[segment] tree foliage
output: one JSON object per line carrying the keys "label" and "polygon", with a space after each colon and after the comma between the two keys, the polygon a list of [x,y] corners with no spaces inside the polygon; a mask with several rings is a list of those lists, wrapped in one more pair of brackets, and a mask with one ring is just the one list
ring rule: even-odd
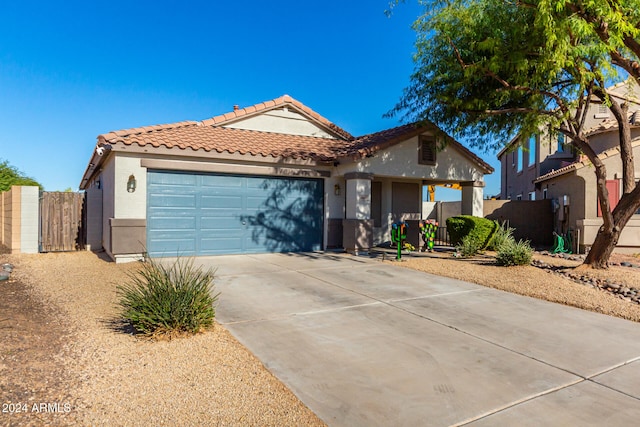
{"label": "tree foliage", "polygon": [[38,186],[42,190],[43,186],[33,179],[25,175],[14,166],[10,165],[7,160],[0,160],[0,192],[6,191],[10,190],[12,185],[29,186]]}
{"label": "tree foliage", "polygon": [[564,123],[567,133],[577,134],[581,116],[576,117],[575,108],[584,111],[584,100],[580,96],[592,93],[594,84],[601,88],[616,75],[605,54],[592,43],[585,43],[590,36],[578,37],[561,37],[552,17],[545,18],[534,5],[498,0],[423,1],[425,13],[413,24],[418,36],[414,59],[416,66],[409,86],[391,114],[402,113],[407,120],[432,120],[449,131],[465,138],[473,145],[498,149],[518,132],[525,134],[537,132],[543,124],[558,127]]}
{"label": "tree foliage", "polygon": [[[587,263],[604,268],[621,231],[640,204],[640,187],[636,188],[627,104],[607,96],[606,86],[629,75],[636,82],[640,81],[640,0],[514,0],[435,0],[419,2],[424,6],[424,14],[413,24],[417,34],[414,74],[400,101],[389,114],[402,114],[406,120],[431,120],[453,134],[465,138],[472,146],[497,149],[502,147],[519,132],[524,138],[545,128],[564,133],[579,152],[585,154],[593,164],[597,179],[598,196],[604,221]],[[606,186],[606,168],[590,145],[584,124],[589,105],[595,99],[609,107],[619,124],[620,148],[623,176],[623,195],[615,210],[610,208]]]}

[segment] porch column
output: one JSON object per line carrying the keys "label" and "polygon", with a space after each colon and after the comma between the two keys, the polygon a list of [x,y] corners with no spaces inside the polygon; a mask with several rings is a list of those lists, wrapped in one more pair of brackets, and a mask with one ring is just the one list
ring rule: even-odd
{"label": "porch column", "polygon": [[371,219],[371,182],[373,178],[373,174],[361,173],[349,173],[344,176],[346,183],[346,219]]}
{"label": "porch column", "polygon": [[464,182],[460,184],[462,188],[462,197],[461,210],[463,215],[470,215],[478,217],[484,217],[483,206],[483,189],[485,185],[483,181],[472,181],[470,182]]}
{"label": "porch column", "polygon": [[346,217],[343,221],[343,245],[345,250],[356,254],[360,251],[367,251],[373,244],[373,221],[371,218],[371,182],[373,178],[373,174],[353,172],[344,175],[346,183]]}

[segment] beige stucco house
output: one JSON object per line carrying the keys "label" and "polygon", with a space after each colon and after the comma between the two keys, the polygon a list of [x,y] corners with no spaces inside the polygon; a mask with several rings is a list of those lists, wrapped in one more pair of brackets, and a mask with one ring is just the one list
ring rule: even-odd
{"label": "beige stucco house", "polygon": [[389,240],[391,223],[400,219],[421,218],[422,187],[428,185],[461,184],[463,213],[482,215],[484,175],[494,171],[488,164],[430,123],[406,125],[359,137],[353,136],[290,96],[285,96],[245,108],[234,107],[233,111],[210,119],[128,129],[100,135],[79,187],[87,192],[87,243],[92,250],[104,249],[116,262],[137,259],[145,252],[150,256],[203,255],[281,251],[311,251],[337,247],[353,251],[366,250],[373,245]]}
{"label": "beige stucco house", "polygon": [[[517,135],[498,155],[501,165],[501,198],[515,200],[534,200],[553,199],[556,232],[561,233],[572,231],[577,240],[576,247],[583,251],[592,244],[602,221],[597,201],[594,169],[586,157],[575,152],[562,135],[545,131],[524,141]],[[622,193],[621,188],[622,167],[618,147],[619,143],[617,123],[607,106],[595,102],[590,105],[585,127],[591,145],[605,163],[608,175],[607,185],[612,206],[616,205]],[[621,102],[629,102],[629,120],[632,126],[636,178],[640,181],[640,88],[630,80],[607,89],[610,95]],[[624,229],[616,251],[637,252],[640,247],[640,211]]]}

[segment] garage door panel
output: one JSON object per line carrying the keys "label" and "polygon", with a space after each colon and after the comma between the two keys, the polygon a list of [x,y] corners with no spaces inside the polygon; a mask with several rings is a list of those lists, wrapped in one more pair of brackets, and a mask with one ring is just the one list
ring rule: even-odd
{"label": "garage door panel", "polygon": [[201,175],[202,182],[202,186],[205,187],[217,188],[227,192],[231,188],[235,188],[236,190],[244,185],[243,181],[236,176],[224,175]]}
{"label": "garage door panel", "polygon": [[235,196],[225,195],[202,195],[200,200],[201,200],[201,208],[228,209],[232,209],[237,210],[242,209],[243,205],[243,198],[239,195]]}
{"label": "garage door panel", "polygon": [[153,218],[148,221],[148,226],[155,230],[192,230],[196,228],[196,217],[186,217],[184,218],[172,216],[174,217]]}
{"label": "garage door panel", "polygon": [[231,218],[226,218],[209,217],[205,218],[201,218],[200,227],[201,230],[226,230],[231,231],[238,232],[244,228],[243,224],[239,219]]}
{"label": "garage door panel", "polygon": [[147,184],[159,184],[165,187],[180,187],[193,188],[197,183],[198,175],[186,174],[169,174],[156,173],[152,174],[148,174]]}
{"label": "garage door panel", "polygon": [[[322,241],[323,189],[322,180],[247,176],[240,176],[160,171],[148,171],[148,206],[147,243],[150,256],[166,256],[174,244],[174,257],[179,247],[181,253],[192,250],[195,255],[234,253],[248,253],[320,250]],[[174,231],[174,236],[165,235]],[[184,183],[194,183],[191,187]]]}
{"label": "garage door panel", "polygon": [[197,199],[195,194],[168,194],[154,193],[156,194],[151,194],[149,200],[151,205],[158,208],[167,207],[190,207],[195,208]]}
{"label": "garage door panel", "polygon": [[183,255],[187,256],[196,254],[196,240],[194,236],[192,239],[185,239],[184,236],[176,236],[173,238],[169,237],[156,239],[153,240],[153,253],[149,251],[150,256],[165,256],[167,257],[179,255]]}
{"label": "garage door panel", "polygon": [[213,253],[217,254],[230,253],[242,253],[242,238],[229,236],[227,237],[203,238],[200,240],[201,244],[201,254]]}

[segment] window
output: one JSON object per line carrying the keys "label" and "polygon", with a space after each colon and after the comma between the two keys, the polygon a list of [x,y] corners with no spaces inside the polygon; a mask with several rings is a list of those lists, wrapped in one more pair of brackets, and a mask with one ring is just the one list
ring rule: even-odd
{"label": "window", "polygon": [[535,192],[529,192],[528,195],[528,200],[530,200],[534,201],[535,199]]}
{"label": "window", "polygon": [[558,133],[557,140],[557,152],[560,153],[564,153],[565,151],[565,135],[561,133]]}
{"label": "window", "polygon": [[601,105],[598,105],[597,110],[594,116],[594,118],[603,119],[609,118],[609,110],[607,106],[603,104],[599,104]]}
{"label": "window", "polygon": [[546,187],[544,190],[543,188],[543,199],[546,200],[547,198],[547,191],[548,191]]}
{"label": "window", "polygon": [[517,172],[521,172],[523,169],[523,152],[522,147],[518,147],[517,152]]}
{"label": "window", "polygon": [[522,194],[518,194],[516,200],[522,200]]}
{"label": "window", "polygon": [[536,162],[536,135],[532,135],[529,139],[528,146],[528,166],[534,166]]}
{"label": "window", "polygon": [[420,136],[419,141],[419,164],[428,165],[436,165],[436,154],[437,150],[435,137],[431,136]]}

